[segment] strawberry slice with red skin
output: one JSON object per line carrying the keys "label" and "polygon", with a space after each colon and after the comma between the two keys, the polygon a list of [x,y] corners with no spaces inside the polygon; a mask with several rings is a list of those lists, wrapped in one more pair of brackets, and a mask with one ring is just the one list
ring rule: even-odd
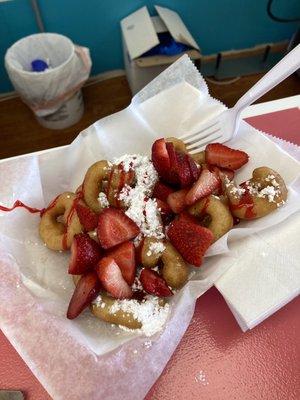
{"label": "strawberry slice with red skin", "polygon": [[96,241],[92,239],[88,234],[85,233],[75,234],[71,246],[71,254],[69,262],[68,273],[74,275],[80,275],[91,269],[92,269],[96,266],[102,255],[100,247]]}
{"label": "strawberry slice with red skin", "polygon": [[122,275],[125,280],[130,286],[133,284],[136,272],[135,248],[132,242],[126,242],[121,244],[107,253],[107,256],[112,257],[118,265],[121,271]]}
{"label": "strawberry slice with red skin", "polygon": [[207,163],[211,165],[215,165],[222,168],[226,168],[234,170],[238,169],[248,162],[249,157],[248,154],[240,150],[233,149],[226,146],[220,143],[212,143],[207,145],[205,151],[205,158]]}
{"label": "strawberry slice with red skin", "polygon": [[201,166],[198,167],[196,163],[193,159],[192,157],[187,154],[185,156],[188,164],[189,164],[190,173],[192,178],[192,182],[193,182],[197,181],[200,175],[201,171]]}
{"label": "strawberry slice with red skin", "polygon": [[88,207],[86,203],[82,200],[78,200],[80,201],[75,201],[75,209],[79,218],[80,222],[86,232],[96,229],[96,228],[98,224],[98,214],[96,214],[93,210]]}
{"label": "strawberry slice with red skin", "polygon": [[185,160],[185,153],[180,153],[176,151],[174,146],[172,142],[167,142],[166,147],[169,155],[170,163],[170,173],[172,177],[172,182],[175,184],[180,185],[181,188],[191,185],[191,179],[189,165]]}
{"label": "strawberry slice with red skin", "polygon": [[96,267],[96,271],[99,279],[102,285],[107,292],[113,297],[119,299],[127,299],[132,297],[132,291],[130,287],[126,281],[123,276],[120,268],[116,262],[112,257],[108,256],[101,259]]}
{"label": "strawberry slice with red skin", "polygon": [[180,183],[180,179],[178,173],[179,168],[178,161],[177,153],[174,146],[172,142],[168,142],[166,143],[166,147],[169,157],[170,163],[170,167],[168,173],[168,174],[165,179],[166,179],[168,183],[175,185],[179,185]]}
{"label": "strawberry slice with red skin", "polygon": [[182,189],[189,186],[195,181],[196,181],[199,175],[198,169],[196,164],[194,161],[188,154],[176,151],[173,143],[169,142],[165,144],[169,155],[170,163],[170,168],[171,174],[173,178],[172,182],[175,184],[179,184]]}
{"label": "strawberry slice with red skin", "polygon": [[165,202],[169,194],[173,193],[175,190],[169,186],[159,181],[158,181],[155,185],[153,190],[152,197],[158,199],[159,199]]}
{"label": "strawberry slice with red skin", "polygon": [[192,205],[197,201],[213,193],[217,189],[219,188],[221,183],[219,178],[216,174],[212,172],[207,169],[203,169],[198,180],[194,184],[185,197],[185,201],[187,205]]}
{"label": "strawberry slice with red skin", "polygon": [[230,179],[230,181],[234,179],[234,174],[235,176],[234,170],[223,168],[219,168],[219,176],[222,181],[225,177],[226,176],[229,181]]}
{"label": "strawberry slice with red skin", "polygon": [[234,177],[234,171],[230,169],[222,168],[220,168],[216,166],[212,166],[208,169],[210,169],[210,171],[215,173],[220,177],[221,181],[226,177],[231,181]]}
{"label": "strawberry slice with red skin", "polygon": [[121,210],[110,207],[105,209],[100,213],[98,222],[97,233],[100,245],[105,249],[108,249],[117,245],[128,241],[134,238],[139,234],[140,230],[136,223],[132,220]]}
{"label": "strawberry slice with red skin", "polygon": [[152,146],[152,161],[155,168],[158,174],[162,179],[168,183],[173,183],[174,178],[172,178],[172,176],[170,172],[170,160],[166,145],[165,139],[162,138],[155,141]]}
{"label": "strawberry slice with red skin", "polygon": [[178,220],[187,222],[191,223],[198,224],[198,219],[192,215],[185,211],[181,212],[178,216]]}
{"label": "strawberry slice with red skin", "polygon": [[211,166],[210,165],[209,170],[217,175],[220,179],[220,183],[219,188],[214,191],[213,194],[219,195],[223,195],[224,193],[223,183],[225,179],[227,179],[231,181],[234,177],[234,171],[229,169],[221,168],[220,168],[216,166]]}
{"label": "strawberry slice with red skin", "polygon": [[194,181],[192,175],[191,176],[190,166],[188,160],[188,155],[181,153],[176,152],[177,164],[176,170],[178,178],[180,183],[180,187],[183,188],[190,186]]}
{"label": "strawberry slice with red skin", "polygon": [[141,272],[140,277],[140,281],[142,285],[144,290],[148,293],[159,297],[169,297],[173,295],[173,293],[168,286],[165,280],[156,272],[150,269],[143,268]]}
{"label": "strawberry slice with red skin", "polygon": [[186,207],[186,205],[185,198],[189,191],[189,189],[182,189],[180,190],[170,194],[167,199],[167,202],[170,207],[174,213],[178,214],[183,211]]}
{"label": "strawberry slice with red skin", "polygon": [[67,319],[74,319],[96,298],[99,293],[101,287],[100,282],[97,275],[93,270],[83,275],[78,282],[74,291],[68,307],[67,314]]}
{"label": "strawberry slice with red skin", "polygon": [[175,172],[177,169],[177,153],[174,146],[172,142],[166,142],[166,148],[169,156],[170,164],[170,168],[174,170]]}
{"label": "strawberry slice with red skin", "polygon": [[202,259],[205,253],[213,241],[214,237],[212,232],[208,229],[192,222],[186,220],[178,219],[171,223],[167,233],[169,240],[185,260],[187,262],[197,267],[199,267],[202,263]]}

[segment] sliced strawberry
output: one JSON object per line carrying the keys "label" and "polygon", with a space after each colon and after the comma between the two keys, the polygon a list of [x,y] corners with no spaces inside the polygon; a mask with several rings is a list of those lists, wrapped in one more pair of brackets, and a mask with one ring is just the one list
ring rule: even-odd
{"label": "sliced strawberry", "polygon": [[176,170],[180,184],[180,187],[183,188],[190,186],[194,181],[194,180],[191,174],[190,167],[188,160],[189,156],[183,153],[180,153],[176,152],[177,164],[177,170]]}
{"label": "sliced strawberry", "polygon": [[210,169],[211,172],[214,172],[220,177],[221,181],[226,177],[231,181],[234,177],[234,171],[230,169],[222,168],[220,168],[216,166],[212,166]]}
{"label": "sliced strawberry", "polygon": [[162,221],[165,226],[167,224],[172,220],[173,216],[173,212],[169,205],[163,201],[159,199],[156,199],[157,205],[160,212]]}
{"label": "sliced strawberry", "polygon": [[166,142],[166,148],[169,156],[170,164],[170,168],[175,170],[176,172],[177,166],[177,153],[174,146],[172,142]]}
{"label": "sliced strawberry", "polygon": [[178,185],[180,184],[180,181],[178,173],[178,162],[177,153],[174,146],[172,142],[168,142],[166,143],[166,147],[169,157],[170,163],[170,167],[168,171],[168,175],[165,178],[167,182],[171,184]]}
{"label": "sliced strawberry", "polygon": [[167,202],[173,212],[177,214],[183,211],[186,206],[185,200],[186,196],[189,191],[189,189],[182,189],[180,190],[170,194],[167,199]]}
{"label": "sliced strawberry", "polygon": [[68,274],[79,275],[85,273],[86,271],[95,267],[101,257],[101,251],[99,246],[95,240],[91,239],[89,235],[84,233],[80,233],[75,235],[72,242],[71,247],[71,256],[69,261]]}
{"label": "sliced strawberry", "polygon": [[67,319],[73,319],[77,317],[97,296],[100,290],[100,283],[97,274],[93,271],[87,273],[81,277],[77,284],[74,292],[70,301],[67,313]]}
{"label": "sliced strawberry", "polygon": [[173,293],[168,286],[165,280],[156,272],[150,269],[145,268],[141,271],[140,280],[144,290],[148,293],[159,297],[168,297],[173,295]]}
{"label": "sliced strawberry", "polygon": [[75,202],[75,208],[81,224],[83,227],[85,231],[91,231],[95,229],[97,227],[98,223],[98,215],[90,208],[89,208],[83,200],[80,200]]}
{"label": "sliced strawberry", "polygon": [[234,171],[229,169],[222,168],[215,166],[209,166],[209,170],[214,173],[220,178],[220,183],[219,187],[215,190],[212,193],[219,196],[224,194],[224,188],[223,184],[222,184],[225,178],[229,179],[231,181],[234,177]]}
{"label": "sliced strawberry", "polygon": [[108,293],[115,298],[119,299],[132,298],[132,291],[130,287],[123,277],[122,273],[120,268],[116,262],[112,257],[105,257],[101,259],[96,268],[96,271],[101,282],[103,286]]}
{"label": "sliced strawberry", "polygon": [[170,172],[173,178],[171,183],[179,184],[182,189],[189,186],[195,181],[196,181],[199,175],[197,166],[193,159],[187,154],[176,151],[173,143],[169,142],[165,144],[169,155],[170,163]]}
{"label": "sliced strawberry", "polygon": [[174,146],[172,142],[167,142],[166,147],[169,155],[170,163],[170,174],[172,177],[172,183],[179,185],[183,188],[192,184],[190,171],[188,162],[185,159],[185,153],[180,153],[176,151]]}
{"label": "sliced strawberry", "polygon": [[225,175],[230,181],[234,179],[234,170],[229,169],[225,168],[220,168],[219,171],[219,175],[222,181],[222,178],[223,180]]}
{"label": "sliced strawberry", "polygon": [[107,256],[112,257],[118,265],[122,273],[123,277],[128,284],[128,285],[132,285],[135,277],[136,271],[135,248],[132,242],[126,242],[121,244],[112,250],[107,253]]}
{"label": "sliced strawberry", "polygon": [[202,258],[206,251],[213,241],[214,237],[212,232],[206,228],[186,220],[179,219],[172,222],[169,228],[167,233],[170,241],[177,250],[186,261],[191,264],[195,266],[200,266],[202,262]]}
{"label": "sliced strawberry", "polygon": [[110,207],[105,209],[100,213],[98,223],[97,233],[100,244],[104,249],[108,249],[112,247],[132,239],[138,235],[140,231],[139,227],[121,210]]}
{"label": "sliced strawberry", "polygon": [[[205,210],[206,206],[205,205],[199,216],[196,217],[192,215],[185,211],[178,216],[178,219],[180,219],[180,221],[185,221],[191,223],[200,225],[206,227],[208,227],[212,220],[210,215],[205,213]],[[207,204],[209,203],[209,199],[207,199]]]}
{"label": "sliced strawberry", "polygon": [[207,145],[205,151],[205,159],[208,164],[215,165],[222,168],[226,168],[234,170],[238,169],[242,166],[247,163],[249,158],[248,154],[240,150],[232,149],[222,144],[218,143],[212,143]]}
{"label": "sliced strawberry", "polygon": [[159,176],[168,182],[169,178],[170,166],[170,161],[168,151],[167,151],[165,139],[162,138],[155,141],[152,146],[152,161],[155,168]]}
{"label": "sliced strawberry", "polygon": [[164,201],[160,200],[161,199],[156,199],[157,205],[161,213],[167,214],[172,213],[173,213],[171,208],[170,208],[169,204]]}
{"label": "sliced strawberry", "polygon": [[199,178],[201,171],[201,167],[198,167],[196,163],[192,158],[192,157],[187,154],[186,155],[186,159],[189,165],[190,173],[192,177],[193,182],[194,182]]}
{"label": "sliced strawberry", "polygon": [[153,191],[152,197],[159,199],[165,202],[169,194],[173,193],[174,191],[174,189],[167,185],[159,181],[155,184]]}
{"label": "sliced strawberry", "polygon": [[185,211],[183,212],[182,212],[178,215],[178,219],[181,221],[183,221],[196,224],[198,223],[198,219],[192,215]]}
{"label": "sliced strawberry", "polygon": [[192,205],[198,200],[211,194],[217,189],[219,188],[220,184],[220,179],[216,174],[211,172],[207,169],[203,169],[198,180],[194,184],[185,197],[185,201],[187,205]]}

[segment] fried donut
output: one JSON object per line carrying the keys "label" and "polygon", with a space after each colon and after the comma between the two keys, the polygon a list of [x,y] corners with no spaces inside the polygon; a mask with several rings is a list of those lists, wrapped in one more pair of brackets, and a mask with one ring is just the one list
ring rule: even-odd
{"label": "fried donut", "polygon": [[74,207],[74,202],[76,199],[76,195],[71,192],[65,192],[56,197],[46,209],[41,218],[39,229],[39,234],[47,247],[53,250],[65,250],[70,248],[74,235],[82,231],[82,227]]}
{"label": "fried donut", "polygon": [[82,186],[82,190],[84,199],[87,204],[94,212],[99,213],[103,210],[98,200],[99,193],[102,189],[102,181],[108,179],[110,171],[109,165],[106,160],[102,160],[95,163],[87,170]]}
{"label": "fried donut", "polygon": [[282,177],[275,171],[267,167],[259,167],[254,170],[252,174],[252,178],[238,187],[233,181],[226,181],[224,185],[226,193],[230,203],[230,208],[233,215],[240,219],[255,219],[267,215],[285,203],[288,191]]}
{"label": "fried donut", "polygon": [[214,237],[214,241],[218,240],[222,236],[230,230],[233,226],[233,218],[229,209],[227,205],[219,198],[213,195],[208,197],[200,200],[190,207],[189,206],[188,212],[195,217],[209,215],[210,219],[205,226],[212,231]]}
{"label": "fried donut", "polygon": [[[181,256],[169,241],[165,241],[159,240],[155,238],[150,237],[146,237],[142,246],[141,253],[141,261],[144,267],[149,268],[154,268],[161,261],[163,265],[162,268],[162,276],[170,287],[173,289],[177,289],[182,287],[186,282],[188,278],[188,268],[185,262]],[[162,251],[155,251],[151,250],[152,246],[157,244],[161,244],[163,249]]]}
{"label": "fried donut", "polygon": [[169,241],[164,241],[165,249],[162,254],[161,258],[163,263],[162,274],[163,277],[169,286],[173,289],[179,289],[187,282],[189,270],[185,262],[182,257],[178,252],[172,245]]}
{"label": "fried donut", "polygon": [[110,309],[117,300],[109,296],[105,292],[100,292],[101,300],[100,304],[92,303],[90,307],[92,313],[98,318],[110,323],[124,326],[130,329],[138,329],[142,327],[142,323],[136,320],[131,312],[125,312],[121,310],[117,310],[117,311],[111,314]]}
{"label": "fried donut", "polygon": [[158,263],[160,259],[162,253],[161,252],[157,252],[151,251],[151,246],[154,244],[162,243],[163,245],[163,241],[155,238],[153,237],[145,237],[141,245],[140,258],[141,264],[146,268],[153,268],[158,265]]}
{"label": "fried donut", "polygon": [[[137,329],[141,328],[141,323],[135,319],[132,313],[125,313],[121,310],[119,310],[114,313],[110,313],[110,308],[117,300],[111,297],[104,292],[101,292],[101,303],[91,303],[90,308],[92,314],[98,318],[110,323],[124,326],[131,329]],[[75,285],[76,286],[80,279],[82,275],[73,275],[72,277]]]}
{"label": "fried donut", "polygon": [[193,159],[194,161],[200,165],[204,164],[206,163],[205,156],[205,151],[202,151],[197,153],[191,154],[190,155]]}

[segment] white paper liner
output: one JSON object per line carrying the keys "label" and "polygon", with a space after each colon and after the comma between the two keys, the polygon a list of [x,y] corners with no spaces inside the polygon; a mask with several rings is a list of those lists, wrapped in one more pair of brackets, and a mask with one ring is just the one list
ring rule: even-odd
{"label": "white paper liner", "polygon": [[[20,208],[11,213],[0,213],[0,270],[2,278],[0,285],[0,327],[34,373],[54,399],[91,400],[105,397],[112,400],[122,398],[126,400],[142,399],[160,374],[184,333],[192,316],[196,299],[212,286],[217,279],[235,262],[237,255],[234,250],[228,252],[227,241],[223,239],[214,245],[209,254],[226,253],[209,257],[187,285],[173,298],[170,316],[164,331],[152,338],[153,345],[147,349],[144,343],[150,339],[122,331],[96,319],[87,310],[76,321],[67,321],[65,314],[73,288],[72,280],[66,273],[68,255],[48,250],[38,238],[38,216],[33,216]],[[0,162],[0,203],[10,205],[18,198],[35,207],[43,207],[60,192],[76,188],[80,184],[89,165],[100,159],[111,159],[126,153],[140,153],[149,154],[153,139],[163,136],[176,136],[182,132],[195,130],[201,121],[210,117],[226,107],[209,96],[204,81],[188,58],[184,56],[134,98],[132,103],[127,109],[99,121],[81,133],[69,147],[34,156]],[[250,177],[254,167],[265,165],[272,167],[280,172],[290,187],[299,175],[300,167],[298,163],[267,138],[244,122],[232,147],[241,148],[249,153],[251,162],[237,175],[240,181]],[[276,224],[300,209],[297,192],[290,190],[289,202],[277,212],[258,221],[246,223],[243,228],[237,228],[228,235],[229,239],[237,239]]]}

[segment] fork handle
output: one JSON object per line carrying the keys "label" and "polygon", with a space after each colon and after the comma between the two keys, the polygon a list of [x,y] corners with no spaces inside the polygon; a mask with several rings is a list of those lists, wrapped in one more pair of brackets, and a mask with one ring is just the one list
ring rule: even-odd
{"label": "fork handle", "polygon": [[278,84],[297,70],[300,66],[300,44],[299,44],[293,49],[283,58],[270,70],[248,91],[238,100],[234,107],[233,107],[238,114],[239,115],[243,109],[251,104]]}

